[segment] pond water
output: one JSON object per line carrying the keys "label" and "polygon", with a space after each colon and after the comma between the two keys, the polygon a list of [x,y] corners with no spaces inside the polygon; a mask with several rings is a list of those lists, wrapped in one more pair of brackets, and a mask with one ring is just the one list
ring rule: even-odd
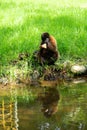
{"label": "pond water", "polygon": [[0,88],[1,93],[0,94],[0,130],[87,130],[87,83],[72,84],[70,83],[64,83],[62,84],[58,84],[55,86],[45,86],[47,85],[40,87],[42,86],[22,86],[24,85],[17,87],[11,86],[7,88],[5,87]]}

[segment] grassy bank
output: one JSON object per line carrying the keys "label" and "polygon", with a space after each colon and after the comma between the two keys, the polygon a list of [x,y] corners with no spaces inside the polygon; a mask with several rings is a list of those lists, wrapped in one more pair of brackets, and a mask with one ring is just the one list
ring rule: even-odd
{"label": "grassy bank", "polygon": [[41,33],[47,31],[51,34],[54,35],[58,43],[58,46],[60,53],[62,59],[74,59],[80,57],[85,59],[87,56],[87,4],[86,0],[61,0],[49,0],[20,0],[16,0],[18,1],[12,0],[0,0],[0,64],[5,64],[9,62],[11,60],[17,57],[19,53],[24,52],[29,52],[31,55],[34,50],[38,49],[40,42],[40,37]]}

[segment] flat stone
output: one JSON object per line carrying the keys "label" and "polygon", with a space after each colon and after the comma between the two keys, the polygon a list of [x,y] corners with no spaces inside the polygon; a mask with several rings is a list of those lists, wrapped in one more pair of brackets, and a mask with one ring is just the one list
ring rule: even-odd
{"label": "flat stone", "polygon": [[71,68],[71,72],[75,74],[82,74],[86,72],[87,70],[85,66],[83,65],[73,65]]}
{"label": "flat stone", "polygon": [[85,83],[87,81],[84,79],[78,79],[76,80],[77,79],[73,80],[73,83],[77,84],[81,83]]}

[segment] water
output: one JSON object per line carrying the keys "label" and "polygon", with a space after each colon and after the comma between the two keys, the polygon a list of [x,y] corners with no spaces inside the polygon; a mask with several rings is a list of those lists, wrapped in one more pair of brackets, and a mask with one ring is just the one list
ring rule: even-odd
{"label": "water", "polygon": [[64,83],[61,85],[62,84],[55,86],[45,86],[41,87],[35,86],[29,87],[31,86],[23,86],[23,85],[18,87],[10,86],[8,88],[4,87],[0,88],[1,93],[0,94],[0,130],[87,130],[87,83],[74,84],[68,83]]}

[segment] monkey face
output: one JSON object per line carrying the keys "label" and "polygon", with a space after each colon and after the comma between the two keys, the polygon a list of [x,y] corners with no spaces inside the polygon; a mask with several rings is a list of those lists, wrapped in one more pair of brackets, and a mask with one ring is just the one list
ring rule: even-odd
{"label": "monkey face", "polygon": [[46,32],[42,34],[41,37],[42,40],[41,45],[40,47],[46,49],[47,49],[47,45],[49,41],[49,37],[50,37],[49,33]]}
{"label": "monkey face", "polygon": [[48,38],[49,38],[49,33],[46,32],[42,34],[41,37],[41,38],[43,42]]}

